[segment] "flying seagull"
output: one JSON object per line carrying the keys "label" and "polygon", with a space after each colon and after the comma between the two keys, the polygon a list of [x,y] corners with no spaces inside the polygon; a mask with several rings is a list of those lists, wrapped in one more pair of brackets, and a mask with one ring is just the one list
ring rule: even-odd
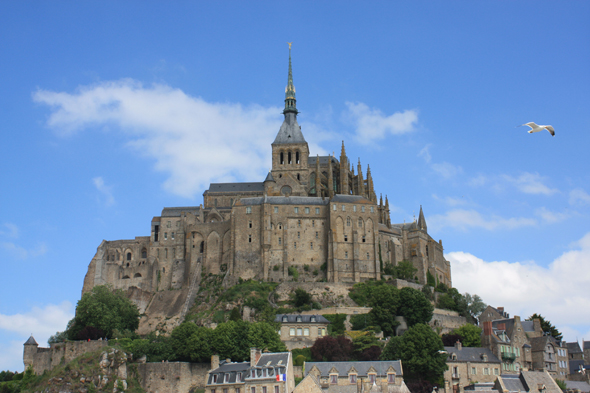
{"label": "flying seagull", "polygon": [[538,132],[544,129],[548,131],[552,136],[555,136],[555,132],[553,127],[550,125],[537,125],[537,124],[533,122],[529,122],[522,125],[520,126],[526,126],[524,125],[531,127],[531,130],[528,131],[528,133],[533,133]]}

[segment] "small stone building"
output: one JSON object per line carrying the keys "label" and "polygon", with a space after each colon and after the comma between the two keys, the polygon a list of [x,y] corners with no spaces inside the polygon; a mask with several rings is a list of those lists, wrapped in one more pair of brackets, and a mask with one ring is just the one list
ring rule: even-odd
{"label": "small stone building", "polygon": [[311,347],[317,339],[328,335],[328,326],[331,322],[321,315],[287,314],[276,314],[275,322],[281,323],[280,333],[281,341],[283,341],[289,350],[296,348],[302,348]]}
{"label": "small stone building", "polygon": [[475,382],[494,382],[501,373],[501,361],[494,355],[490,349],[481,347],[463,347],[459,341],[452,347],[445,347],[445,350],[448,354],[446,362],[448,367],[444,374],[445,390],[448,393],[456,393],[460,392]]}

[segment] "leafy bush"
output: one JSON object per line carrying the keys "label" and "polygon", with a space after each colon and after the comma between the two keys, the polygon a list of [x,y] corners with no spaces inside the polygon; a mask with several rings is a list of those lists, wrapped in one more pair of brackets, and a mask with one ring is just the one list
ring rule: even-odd
{"label": "leafy bush", "polygon": [[299,276],[299,273],[296,267],[294,266],[290,266],[288,269],[288,274],[289,276],[293,276],[294,281],[298,281],[297,280]]}
{"label": "leafy bush", "polygon": [[346,329],[344,323],[346,319],[346,314],[324,314],[323,316],[331,322],[328,326],[328,333],[333,336],[338,336],[344,334]]}
{"label": "leafy bush", "polygon": [[303,366],[303,364],[306,360],[306,357],[303,355],[298,355],[294,360],[294,366]]}
{"label": "leafy bush", "polygon": [[279,265],[274,265],[273,267],[273,271],[279,271],[280,267],[279,269]]}

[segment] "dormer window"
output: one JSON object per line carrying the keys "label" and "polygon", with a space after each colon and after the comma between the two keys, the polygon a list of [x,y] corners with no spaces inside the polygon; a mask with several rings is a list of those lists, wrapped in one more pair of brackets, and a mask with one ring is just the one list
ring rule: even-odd
{"label": "dormer window", "polygon": [[352,384],[356,384],[357,380],[357,374],[350,374],[349,377],[349,382]]}
{"label": "dormer window", "polygon": [[296,321],[298,322],[302,322],[302,320],[301,316],[297,316]]}
{"label": "dormer window", "polygon": [[337,384],[338,382],[338,375],[336,374],[331,374],[330,377],[330,383],[333,384]]}
{"label": "dormer window", "polygon": [[242,375],[241,373],[237,373],[236,376],[236,382],[242,382]]}
{"label": "dormer window", "polygon": [[228,383],[229,381],[229,375],[227,372],[224,376],[224,383]]}
{"label": "dormer window", "polygon": [[370,384],[372,384],[376,382],[376,374],[370,374],[368,375]]}
{"label": "dormer window", "polygon": [[251,370],[251,378],[255,378],[256,376],[256,372],[253,368],[253,370]]}
{"label": "dormer window", "polygon": [[313,322],[311,323],[316,322],[316,317],[315,316],[311,316],[311,322]]}
{"label": "dormer window", "polygon": [[283,322],[288,322],[288,317],[287,316],[283,316],[282,321]]}
{"label": "dormer window", "polygon": [[215,373],[213,376],[213,383],[217,383],[217,376]]}
{"label": "dormer window", "polygon": [[393,373],[388,373],[387,375],[388,383],[391,384],[395,383],[395,374]]}

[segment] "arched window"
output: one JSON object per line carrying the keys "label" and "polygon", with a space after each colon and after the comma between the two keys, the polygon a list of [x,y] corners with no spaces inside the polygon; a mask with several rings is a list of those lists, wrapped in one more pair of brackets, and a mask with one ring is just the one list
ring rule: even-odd
{"label": "arched window", "polygon": [[143,247],[141,254],[142,258],[147,258],[147,250],[144,248]]}
{"label": "arched window", "polygon": [[109,261],[109,255],[107,253],[107,261]]}
{"label": "arched window", "polygon": [[300,163],[300,154],[298,150],[296,153],[296,156],[295,163],[298,164]]}
{"label": "arched window", "polygon": [[200,246],[200,251],[198,252],[203,253],[204,251],[204,241],[201,241]]}
{"label": "arched window", "polygon": [[290,152],[288,152],[288,157],[287,162],[288,164],[292,164],[292,153]]}
{"label": "arched window", "polygon": [[143,276],[139,273],[136,273],[134,276],[134,278],[140,278]]}
{"label": "arched window", "polygon": [[363,222],[362,218],[359,218],[358,221],[358,227],[362,227],[363,226]]}
{"label": "arched window", "polygon": [[128,261],[131,260],[131,254],[129,251],[127,254],[127,259]]}
{"label": "arched window", "polygon": [[351,226],[351,218],[349,217],[347,217],[347,226]]}
{"label": "arched window", "polygon": [[284,163],[284,153],[282,152],[280,152],[280,164],[283,165]]}

